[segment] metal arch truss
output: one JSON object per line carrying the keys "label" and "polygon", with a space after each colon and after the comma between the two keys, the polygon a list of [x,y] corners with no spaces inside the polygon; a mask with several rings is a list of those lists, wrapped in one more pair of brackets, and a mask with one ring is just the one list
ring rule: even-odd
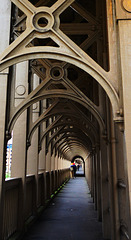
{"label": "metal arch truss", "polygon": [[[10,137],[10,134],[16,121],[23,111],[25,110],[35,103],[41,100],[43,100],[49,98],[61,98],[68,99],[72,100],[81,104],[87,109],[91,112],[91,113],[97,120],[100,126],[103,133],[105,133],[105,124],[98,107],[70,81],[66,76],[66,72],[64,68],[64,67],[54,64],[55,65],[51,64],[53,65],[49,67],[46,66],[48,70],[48,73],[45,79],[39,84],[37,88],[32,91],[21,104],[20,104],[16,107],[12,113],[12,115],[10,121],[8,125],[8,134]],[[46,113],[42,113],[38,121],[42,121]],[[43,76],[44,79],[44,77],[38,68],[37,71],[38,76]],[[55,77],[54,73],[56,70],[59,71],[59,76]],[[63,89],[59,89],[56,84],[60,84],[65,88]],[[56,100],[55,106],[58,105],[58,101]],[[58,111],[57,110],[56,115],[58,115]],[[54,105],[50,108],[54,107]],[[35,125],[37,124],[36,122]]]}
{"label": "metal arch truss", "polygon": [[[58,101],[59,100],[55,100],[49,108],[38,118],[36,122],[34,122],[32,127],[29,132],[27,142],[28,142],[28,146],[30,146],[32,136],[36,128],[41,125],[42,127],[42,123],[47,120],[47,119],[52,118],[55,116],[55,120],[49,125],[43,133],[41,132],[41,137],[39,143],[39,151],[41,150],[42,142],[47,135],[50,136],[48,140],[47,148],[47,152],[50,142],[52,146],[52,154],[55,147],[56,149],[56,144],[58,150],[59,146],[59,142],[63,139],[66,143],[68,145],[66,140],[69,140],[73,133],[75,137],[77,140],[77,145],[79,145],[79,141],[80,141],[82,145],[82,142],[85,149],[90,146],[90,145],[95,146],[96,143],[99,143],[99,138],[98,131],[93,124],[97,123],[96,122],[92,123],[82,111],[71,102],[67,102],[66,104]],[[60,110],[63,109],[62,111]],[[51,133],[53,134],[48,134]]]}
{"label": "metal arch truss", "polygon": [[[84,135],[80,128],[78,132],[78,128],[72,128],[74,129],[67,128],[69,129],[64,129],[59,132],[60,136],[56,139],[52,145],[52,152],[53,154],[53,150],[57,145],[57,150],[63,150],[59,148],[61,147],[60,146],[64,144],[64,146],[68,146],[69,144],[70,143],[73,147],[73,140],[75,139],[78,146],[81,142],[85,148],[86,149],[91,149],[91,143],[88,137],[88,135],[87,137],[85,133]],[[53,137],[54,139],[57,135],[57,132],[54,137],[53,135],[52,138],[51,137],[50,141],[53,141]]]}
{"label": "metal arch truss", "polygon": [[[41,144],[43,139],[49,132],[50,131],[59,126],[67,125],[71,123],[72,125],[71,121],[63,120],[63,116],[67,118],[74,118],[78,119],[81,123],[85,122],[86,126],[84,126],[84,130],[86,130],[86,128],[90,127],[94,133],[98,140],[98,134],[93,124],[82,111],[71,102],[67,102],[66,105],[58,100],[55,100],[49,108],[34,122],[30,129],[28,136],[28,140],[30,143],[33,134],[35,130],[41,123],[50,118],[54,116],[57,117],[55,121],[48,127],[41,138]],[[80,118],[81,115],[81,120]]]}
{"label": "metal arch truss", "polygon": [[[88,128],[85,132],[85,128],[84,124],[82,127],[82,122],[79,121],[79,125],[77,122],[78,120],[78,116],[76,119],[75,116],[70,115],[70,121],[69,123],[66,121],[63,122],[59,121],[60,122],[54,125],[54,121],[52,125],[51,123],[50,130],[48,128],[47,132],[46,130],[40,142],[40,147],[42,143],[42,141],[46,135],[47,135],[49,131],[53,131],[52,130],[57,128],[58,130],[54,132],[53,136],[51,136],[48,142],[48,146],[49,144],[53,139],[54,138],[58,136],[60,133],[61,135],[62,130],[66,132],[71,132],[69,131],[76,132],[76,129],[80,129],[79,130],[79,131],[77,130],[77,132],[82,131],[81,132],[81,133],[85,133],[84,139],[85,138],[89,138],[91,140],[92,144],[94,144],[95,146],[95,144],[98,140],[95,139],[95,135],[92,135],[95,133],[91,133],[93,132]],[[65,118],[67,117],[65,114]],[[81,127],[80,125],[81,122]],[[52,126],[53,124],[53,128]]]}
{"label": "metal arch truss", "polygon": [[[85,157],[86,159],[86,157],[90,151],[90,149],[85,148],[85,144],[84,146],[83,144],[80,140],[79,144],[78,142],[74,140],[70,142],[69,141],[68,145],[64,145],[61,149],[61,156],[65,156],[67,158],[68,155],[68,159],[72,160],[70,159],[72,159],[70,153],[73,152],[75,153],[71,155],[75,155],[74,156],[77,154],[82,155],[81,153],[83,152],[83,156],[85,155],[84,159]],[[77,151],[74,150],[77,149]]]}
{"label": "metal arch truss", "polygon": [[[82,69],[91,75],[104,89],[109,97],[112,104],[113,112],[115,121],[121,120],[119,105],[118,89],[116,89],[113,82],[111,78],[111,72],[107,72],[102,68],[91,58],[78,46],[65,34],[60,29],[60,19],[59,17],[62,12],[70,6],[76,11],[81,12],[79,5],[73,0],[59,0],[50,7],[40,6],[36,7],[27,0],[11,0],[26,16],[26,28],[18,38],[13,42],[9,46],[2,54],[0,57],[0,72],[10,66],[19,62],[31,59],[54,59],[64,61],[72,64]],[[24,105],[18,108],[16,114],[18,117],[22,108],[26,108],[35,102],[47,97],[65,97],[74,100],[78,101],[86,105],[90,106],[90,110],[97,114],[96,109],[93,105],[88,99],[83,96],[76,91],[71,90],[69,87],[66,95],[61,91],[57,91],[53,90],[53,94],[51,91],[47,91],[44,95],[41,90],[42,95],[34,94],[34,98],[29,99],[30,95]],[[50,38],[52,40],[58,45],[58,47],[46,46],[31,46],[31,43],[35,38],[44,39]],[[82,13],[89,22],[91,19],[98,28],[96,35],[100,34],[99,33],[99,24],[96,19],[89,17],[86,11],[83,10]],[[42,26],[38,23],[41,18],[45,19],[47,23]],[[67,86],[69,82],[64,77],[62,82]],[[73,98],[74,91],[76,96]],[[11,128],[12,123],[11,121],[10,126]],[[89,38],[89,43],[91,40]]]}

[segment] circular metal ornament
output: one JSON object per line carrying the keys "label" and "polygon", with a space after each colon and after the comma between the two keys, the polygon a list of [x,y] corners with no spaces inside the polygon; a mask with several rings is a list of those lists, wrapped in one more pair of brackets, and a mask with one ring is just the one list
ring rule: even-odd
{"label": "circular metal ornament", "polygon": [[18,85],[15,90],[16,92],[19,96],[23,96],[26,92],[26,89],[24,85]]}
{"label": "circular metal ornament", "polygon": [[124,9],[129,12],[131,12],[131,0],[123,0],[122,4],[123,4]]}
{"label": "circular metal ornament", "polygon": [[38,103],[34,103],[32,109],[32,110],[36,110],[38,107]]}
{"label": "circular metal ornament", "polygon": [[58,66],[53,66],[50,71],[50,75],[53,80],[61,80],[64,76],[64,71],[62,67]]}
{"label": "circular metal ornament", "polygon": [[53,13],[50,13],[44,9],[40,9],[40,11],[39,11],[33,16],[32,23],[35,29],[40,32],[46,32],[50,30],[54,24],[54,18],[52,14]]}

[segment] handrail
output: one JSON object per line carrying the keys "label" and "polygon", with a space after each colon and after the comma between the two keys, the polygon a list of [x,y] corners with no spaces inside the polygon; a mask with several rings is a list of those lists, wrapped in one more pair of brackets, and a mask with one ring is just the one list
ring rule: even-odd
{"label": "handrail", "polygon": [[26,183],[27,183],[34,180],[35,179],[35,175],[27,175],[26,178]]}
{"label": "handrail", "polygon": [[22,180],[22,178],[9,178],[11,179],[6,179],[5,182],[5,190],[8,190],[14,188],[19,185],[19,184]]}

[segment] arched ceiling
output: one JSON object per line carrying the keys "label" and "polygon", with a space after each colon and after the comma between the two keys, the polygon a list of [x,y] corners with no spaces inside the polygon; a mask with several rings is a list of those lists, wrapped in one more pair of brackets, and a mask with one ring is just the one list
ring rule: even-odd
{"label": "arched ceiling", "polygon": [[[11,44],[0,57],[0,71],[9,66],[14,69],[18,62],[25,60],[29,60],[29,80],[28,78],[29,90],[28,95],[17,107],[13,106],[10,112],[7,133],[7,138],[11,132],[15,123],[22,112],[28,109],[28,124],[27,147],[30,146],[32,137],[35,130],[39,128],[39,150],[41,150],[43,140],[46,139],[46,150],[47,152],[50,144],[51,146],[51,151],[59,154],[69,160],[78,155],[85,159],[95,144],[99,144],[99,140],[100,134],[106,135],[106,120],[103,113],[99,94],[101,87],[106,91],[112,103],[114,114],[116,117],[116,110],[118,110],[119,100],[117,92],[117,87],[113,85],[112,78],[109,82],[109,75],[107,37],[105,15],[106,8],[105,1],[100,0],[98,5],[98,1],[94,0],[57,0],[11,0],[12,6],[13,18],[11,24]],[[33,114],[35,110],[39,112],[37,120],[33,121]],[[35,75],[39,79],[39,83],[35,84]],[[107,57],[103,61],[103,51]],[[34,111],[34,105],[36,106]]]}

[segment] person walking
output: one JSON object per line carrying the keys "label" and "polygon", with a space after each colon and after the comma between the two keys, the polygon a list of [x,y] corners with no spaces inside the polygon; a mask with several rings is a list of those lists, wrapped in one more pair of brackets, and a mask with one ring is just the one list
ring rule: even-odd
{"label": "person walking", "polygon": [[71,178],[74,178],[74,172],[73,163],[71,163],[70,168],[70,172]]}
{"label": "person walking", "polygon": [[73,164],[74,176],[76,179],[76,166],[74,162]]}
{"label": "person walking", "polygon": [[71,169],[71,178],[77,177],[76,176],[76,166],[74,162],[71,162],[70,171]]}

